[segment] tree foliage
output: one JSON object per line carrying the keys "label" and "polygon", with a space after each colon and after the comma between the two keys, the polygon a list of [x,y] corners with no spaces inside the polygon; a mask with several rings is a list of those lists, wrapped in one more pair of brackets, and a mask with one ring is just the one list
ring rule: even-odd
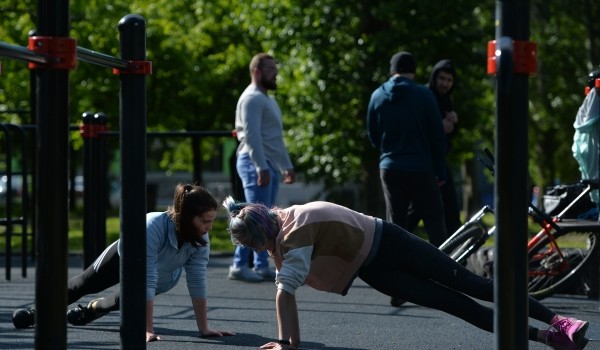
{"label": "tree foliage", "polygon": [[[232,130],[237,99],[249,82],[248,62],[255,53],[263,51],[275,55],[280,64],[279,88],[274,94],[283,110],[287,142],[298,172],[308,180],[322,180],[331,188],[353,183],[361,184],[363,210],[377,212],[381,207],[377,151],[371,147],[365,133],[365,112],[371,92],[388,78],[390,56],[401,49],[414,52],[418,62],[417,82],[426,83],[433,65],[440,59],[451,58],[459,71],[454,98],[460,121],[459,135],[455,139],[452,156],[454,164],[465,164],[474,180],[475,152],[483,146],[494,147],[494,78],[486,74],[487,42],[494,39],[495,4],[471,0],[392,1],[288,0],[258,0],[250,2],[223,0],[203,0],[110,1],[90,0],[71,2],[71,35],[80,46],[118,57],[118,20],[130,13],[141,14],[147,21],[147,55],[153,66],[153,74],[148,77],[148,128],[155,130]],[[593,0],[533,0],[530,5],[531,40],[538,44],[538,71],[530,81],[530,113],[529,142],[530,172],[536,183],[545,185],[555,180],[576,181],[579,171],[570,152],[573,132],[572,124],[580,102],[587,73],[598,65],[600,3]],[[102,111],[108,114],[113,130],[118,127],[118,79],[110,70],[80,62],[71,79],[71,121],[76,124],[84,110]],[[35,27],[37,13],[34,0],[0,0],[0,40],[25,47],[28,33]],[[2,59],[4,71],[0,77],[0,112],[30,108],[29,74],[25,63]],[[163,151],[162,167],[191,170],[193,158],[187,141],[158,141]],[[3,121],[28,123],[28,115],[11,112],[0,115]],[[203,154],[211,155],[217,147],[205,143]]]}

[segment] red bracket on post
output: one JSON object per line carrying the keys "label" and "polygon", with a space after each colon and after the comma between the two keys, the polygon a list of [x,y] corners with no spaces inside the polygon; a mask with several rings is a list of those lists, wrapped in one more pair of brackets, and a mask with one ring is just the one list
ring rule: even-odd
{"label": "red bracket on post", "polygon": [[[513,72],[519,74],[527,74],[531,76],[535,75],[537,68],[537,46],[535,43],[527,41],[517,41],[513,40],[513,53],[514,67]],[[496,74],[496,40],[488,41],[488,47],[487,51],[488,55],[487,66],[487,74]]]}
{"label": "red bracket on post", "polygon": [[79,125],[80,133],[83,138],[98,138],[100,133],[104,132],[108,130],[108,128],[105,124],[101,124],[84,123]]}
{"label": "red bracket on post", "polygon": [[113,68],[113,74],[117,75],[122,74],[131,74],[148,75],[152,74],[152,61],[128,61],[128,69],[123,69]]}
{"label": "red bracket on post", "polygon": [[51,62],[42,63],[30,62],[28,64],[29,69],[75,69],[77,64],[76,44],[76,40],[68,37],[55,37],[33,36],[29,38],[28,49],[36,53],[41,54],[50,58]]}

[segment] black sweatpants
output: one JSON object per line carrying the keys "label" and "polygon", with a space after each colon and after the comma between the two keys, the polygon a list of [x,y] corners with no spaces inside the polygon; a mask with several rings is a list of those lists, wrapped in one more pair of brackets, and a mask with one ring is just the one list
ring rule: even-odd
{"label": "black sweatpants", "polygon": [[408,218],[409,204],[412,204],[422,217],[429,241],[436,246],[440,246],[448,237],[445,223],[444,208],[440,191],[436,178],[431,172],[410,172],[385,169],[380,169],[380,178],[383,192],[386,204],[386,217],[387,221],[392,222],[402,227],[408,227]]}
{"label": "black sweatpants", "polygon": [[[120,281],[120,258],[117,250],[118,240],[105,249],[99,257],[85,270],[79,275],[72,277],[68,280],[68,303],[69,305],[75,302],[85,295],[99,293],[119,283]],[[96,304],[96,311],[113,311],[119,309],[120,289],[117,289],[112,295],[104,298]]]}

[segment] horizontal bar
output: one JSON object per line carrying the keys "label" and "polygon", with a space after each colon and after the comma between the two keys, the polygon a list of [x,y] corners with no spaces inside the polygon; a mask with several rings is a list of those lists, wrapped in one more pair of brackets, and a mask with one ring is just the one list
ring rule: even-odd
{"label": "horizontal bar", "polygon": [[[161,132],[159,131],[155,132],[149,131],[146,136],[153,137],[175,137],[198,136],[232,136],[232,131],[167,131]],[[119,131],[106,131],[103,132],[98,133],[109,136],[115,136],[119,135]]]}
{"label": "horizontal bar", "polygon": [[0,41],[0,56],[3,56],[20,60],[29,62],[42,63],[40,64],[48,63],[52,63],[51,58],[34,52],[25,47],[10,44]]}
{"label": "horizontal bar", "polygon": [[116,68],[125,70],[129,69],[129,62],[109,55],[104,54],[91,50],[80,47],[77,47],[77,58],[81,61],[96,64],[107,67]]}
{"label": "horizontal bar", "polygon": [[[129,62],[115,57],[80,47],[77,47],[77,56],[78,60],[103,66],[125,70],[130,69]],[[43,64],[53,63],[52,58],[34,52],[25,47],[10,44],[0,41],[0,56],[31,62]]]}
{"label": "horizontal bar", "polygon": [[[154,137],[175,137],[198,136],[229,136],[233,137],[232,131],[222,130],[203,130],[199,131],[163,131],[165,132],[157,131],[151,131],[147,132],[147,136]],[[118,131],[103,131],[98,133],[101,135],[112,136],[117,136],[121,133]],[[37,125],[28,124],[23,125],[18,125],[18,127],[27,130],[33,130],[37,128]],[[80,126],[78,125],[70,125],[69,128],[71,130],[79,130]]]}

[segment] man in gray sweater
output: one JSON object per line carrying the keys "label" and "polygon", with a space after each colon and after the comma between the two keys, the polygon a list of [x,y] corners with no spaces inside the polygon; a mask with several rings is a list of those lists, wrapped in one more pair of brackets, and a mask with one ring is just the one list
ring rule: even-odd
{"label": "man in gray sweater", "polygon": [[[280,174],[283,174],[283,182],[290,184],[295,181],[295,173],[283,139],[282,113],[276,101],[268,95],[268,90],[276,90],[278,69],[274,57],[264,53],[259,53],[252,58],[250,65],[251,83],[245,90],[239,98],[236,110],[235,127],[239,144],[237,155],[236,167],[244,188],[245,201],[252,203],[260,203],[270,207],[274,206],[279,188]],[[247,247],[237,246],[235,250],[233,262],[228,275],[229,279],[240,280],[250,282],[259,282],[265,280],[275,280],[275,271],[269,267],[268,255],[265,251],[255,253],[253,263],[255,269],[249,270],[249,256],[252,252]]]}

